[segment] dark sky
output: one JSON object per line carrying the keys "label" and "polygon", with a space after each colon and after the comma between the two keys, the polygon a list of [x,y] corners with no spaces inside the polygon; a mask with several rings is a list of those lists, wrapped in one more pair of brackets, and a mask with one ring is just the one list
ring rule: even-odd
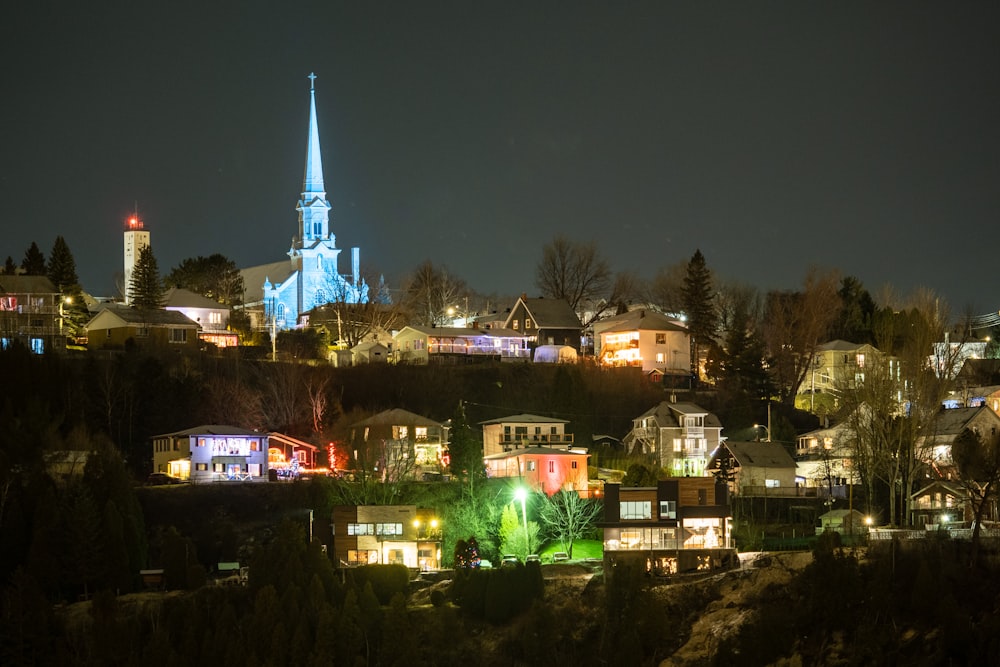
{"label": "dark sky", "polygon": [[1000,231],[1000,6],[995,2],[624,2],[112,2],[38,2],[12,4],[0,22],[0,256],[20,260],[32,240],[48,254],[57,233],[66,237],[86,290],[109,295],[122,264],[122,223],[137,203],[163,274],[185,258],[219,252],[246,266],[282,259],[294,233],[306,143],[309,71],[315,71],[325,177],[339,247],[361,246],[361,260],[394,283],[426,258],[445,265],[482,293],[535,294],[534,273],[542,245],[558,234],[597,243],[614,268],[652,277],[657,268],[685,261],[699,248],[717,274],[765,289],[797,287],[811,265],[857,276],[876,296],[887,283],[904,295],[923,285],[942,295],[954,310],[1000,308],[996,276]]}

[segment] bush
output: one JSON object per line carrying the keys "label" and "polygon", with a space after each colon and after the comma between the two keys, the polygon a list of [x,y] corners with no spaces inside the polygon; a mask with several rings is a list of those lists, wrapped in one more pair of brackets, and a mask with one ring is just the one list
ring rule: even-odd
{"label": "bush", "polygon": [[439,607],[443,606],[446,602],[447,598],[443,591],[439,589],[431,590],[430,599],[431,604],[435,607]]}
{"label": "bush", "polygon": [[370,583],[373,592],[381,605],[387,605],[396,593],[400,593],[405,597],[408,591],[409,581],[409,571],[404,565],[395,565],[373,564],[350,570],[353,582],[359,591],[363,589],[366,583]]}

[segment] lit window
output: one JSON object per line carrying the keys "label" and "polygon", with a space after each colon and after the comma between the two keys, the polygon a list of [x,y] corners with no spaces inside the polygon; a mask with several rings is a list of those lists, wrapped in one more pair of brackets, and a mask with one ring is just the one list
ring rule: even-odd
{"label": "lit window", "polygon": [[664,333],[657,333],[655,337],[655,340],[656,344],[666,344],[666,334]]}
{"label": "lit window", "polygon": [[620,501],[620,518],[624,520],[637,519],[651,519],[651,501]]}
{"label": "lit window", "polygon": [[519,328],[519,320],[516,320],[516,319],[512,321],[512,327],[514,330],[518,330]]}
{"label": "lit window", "polygon": [[207,463],[201,462],[203,463],[196,463],[195,467],[196,471],[207,471],[208,467]]}
{"label": "lit window", "polygon": [[673,452],[682,452],[683,446],[682,448],[683,440],[680,438],[675,438],[673,441]]}
{"label": "lit window", "polygon": [[660,518],[676,519],[676,501],[660,501]]}
{"label": "lit window", "polygon": [[665,357],[664,353],[656,353],[656,362],[659,363],[664,363],[665,361]]}
{"label": "lit window", "polygon": [[214,324],[221,324],[222,320],[222,314],[219,312],[209,312],[209,323]]}
{"label": "lit window", "polygon": [[525,328],[526,330],[531,328],[532,326],[531,320],[528,318],[526,318],[525,321]]}
{"label": "lit window", "polygon": [[536,470],[535,469],[535,461],[531,460],[528,460],[526,464],[526,468],[528,472]]}

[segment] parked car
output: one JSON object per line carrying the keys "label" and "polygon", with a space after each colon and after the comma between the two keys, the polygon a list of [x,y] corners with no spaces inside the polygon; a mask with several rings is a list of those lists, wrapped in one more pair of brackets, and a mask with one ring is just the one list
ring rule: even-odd
{"label": "parked car", "polygon": [[525,561],[526,563],[531,562],[536,562],[540,563],[540,556],[537,554],[529,554],[528,556],[527,554]]}
{"label": "parked car", "polygon": [[510,554],[504,554],[502,558],[500,566],[501,568],[510,567],[514,567],[520,564],[520,559],[516,555]]}
{"label": "parked car", "polygon": [[154,472],[148,476],[145,483],[147,486],[170,485],[184,483],[181,479],[165,473],[159,472]]}
{"label": "parked car", "polygon": [[568,553],[559,551],[561,552],[554,552],[552,555],[552,562],[555,563],[559,562],[568,561],[569,557]]}

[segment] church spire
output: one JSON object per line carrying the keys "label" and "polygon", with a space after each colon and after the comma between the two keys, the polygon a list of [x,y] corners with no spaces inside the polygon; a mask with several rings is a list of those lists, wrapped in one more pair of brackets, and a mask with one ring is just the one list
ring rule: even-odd
{"label": "church spire", "polygon": [[310,104],[309,133],[302,194],[297,209],[300,214],[299,238],[304,242],[315,239],[329,239],[329,215],[330,205],[326,198],[315,101],[315,74],[311,73],[308,77],[310,81]]}

